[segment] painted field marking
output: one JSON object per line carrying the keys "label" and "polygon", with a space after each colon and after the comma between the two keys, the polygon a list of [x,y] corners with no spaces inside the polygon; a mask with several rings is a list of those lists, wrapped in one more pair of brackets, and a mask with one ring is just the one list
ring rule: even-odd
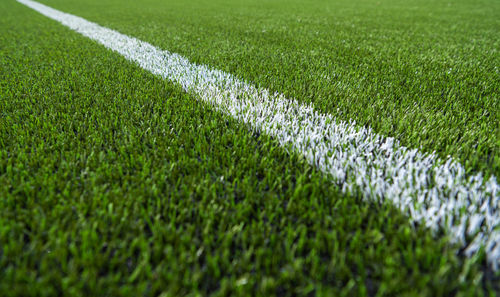
{"label": "painted field marking", "polygon": [[367,199],[384,200],[388,199],[415,222],[422,223],[433,230],[444,228],[465,250],[466,255],[470,256],[484,248],[489,265],[496,271],[500,268],[500,188],[495,177],[485,180],[481,174],[466,176],[464,167],[453,159],[441,160],[434,154],[424,154],[415,149],[407,149],[394,139],[378,135],[369,128],[358,128],[355,124],[339,121],[329,114],[321,114],[310,105],[306,105],[240,80],[232,75],[206,66],[193,64],[180,55],[161,50],[150,44],[98,25],[76,16],[61,12],[31,0],[16,0],[25,5],[118,53],[156,75],[181,85],[185,90],[216,109],[248,125],[253,129],[269,135],[289,151],[301,154],[313,165],[328,175],[346,192],[357,191]]}

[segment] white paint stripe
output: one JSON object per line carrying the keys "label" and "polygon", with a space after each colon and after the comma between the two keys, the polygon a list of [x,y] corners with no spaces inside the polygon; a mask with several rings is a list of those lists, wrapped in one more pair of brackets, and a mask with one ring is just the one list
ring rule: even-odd
{"label": "white paint stripe", "polygon": [[434,154],[424,154],[401,146],[397,140],[380,136],[365,128],[356,128],[354,123],[338,122],[332,115],[319,113],[311,106],[301,104],[295,100],[285,99],[282,94],[273,93],[237,79],[230,74],[201,65],[192,64],[182,56],[158,49],[150,44],[103,27],[76,16],[64,13],[30,0],[17,0],[20,2],[117,52],[150,72],[179,84],[187,91],[218,110],[247,124],[255,130],[271,136],[288,150],[304,155],[308,162],[333,178],[345,192],[357,191],[366,198],[377,199],[388,199],[410,216],[413,221],[422,223],[434,230],[441,227],[447,230],[455,241],[461,243],[470,257],[482,248],[486,251],[488,264],[496,271],[500,266],[500,191],[495,176],[485,181],[480,174],[467,178],[463,166],[450,158],[446,161],[439,160]]}

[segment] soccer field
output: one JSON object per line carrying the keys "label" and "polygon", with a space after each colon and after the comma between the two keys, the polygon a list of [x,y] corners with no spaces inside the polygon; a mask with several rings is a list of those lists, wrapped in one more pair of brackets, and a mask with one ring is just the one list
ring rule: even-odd
{"label": "soccer field", "polygon": [[500,293],[500,195],[497,178],[500,172],[500,3],[496,1],[284,1],[185,1],[49,0],[37,2],[0,1],[0,291],[7,296],[100,295],[146,296],[251,295],[369,295],[494,295]]}

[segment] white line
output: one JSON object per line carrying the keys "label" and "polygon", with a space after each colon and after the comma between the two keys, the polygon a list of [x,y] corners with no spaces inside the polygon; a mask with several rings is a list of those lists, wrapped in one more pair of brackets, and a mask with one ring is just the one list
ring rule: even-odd
{"label": "white line", "polygon": [[368,128],[357,128],[354,123],[348,123],[336,120],[332,115],[318,113],[312,106],[302,104],[240,80],[230,74],[204,66],[191,63],[184,57],[161,50],[147,43],[72,15],[64,13],[30,0],[17,0],[20,2],[116,52],[154,74],[179,84],[188,92],[220,111],[248,125],[253,129],[271,136],[288,150],[304,155],[308,162],[332,177],[344,192],[358,192],[366,198],[378,200],[388,199],[409,216],[413,222],[419,222],[434,230],[443,228],[452,235],[453,241],[461,243],[469,257],[484,248],[488,262],[495,271],[500,267],[500,191],[495,176],[485,181],[480,174],[467,178],[463,166],[450,158],[445,161],[438,159],[435,154],[424,154],[401,146],[397,140],[377,135]]}

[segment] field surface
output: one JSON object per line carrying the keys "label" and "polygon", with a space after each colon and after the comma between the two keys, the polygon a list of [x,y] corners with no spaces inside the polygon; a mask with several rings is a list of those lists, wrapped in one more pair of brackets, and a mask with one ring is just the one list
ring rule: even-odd
{"label": "field surface", "polygon": [[[463,247],[444,230],[432,230],[414,221],[389,201],[365,199],[358,191],[347,191],[298,153],[287,149],[270,136],[255,130],[204,102],[178,84],[149,73],[124,57],[15,1],[0,0],[0,292],[6,296],[169,296],[236,295],[453,296],[500,295],[500,272],[493,270],[483,250],[465,257]],[[197,0],[193,1],[43,0],[44,4],[184,56],[191,62],[222,70],[254,85],[276,92],[361,128],[370,127],[375,133],[399,140],[402,145],[446,159],[450,156],[463,166],[468,175],[500,176],[500,1],[416,1],[389,0],[373,1]]]}

